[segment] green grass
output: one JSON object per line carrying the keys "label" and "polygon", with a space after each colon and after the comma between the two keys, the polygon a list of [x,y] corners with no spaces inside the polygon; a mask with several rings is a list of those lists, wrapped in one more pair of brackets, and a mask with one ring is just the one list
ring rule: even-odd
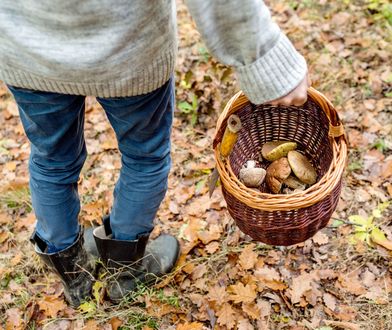
{"label": "green grass", "polygon": [[19,210],[24,209],[25,212],[28,213],[32,211],[32,207],[29,188],[25,186],[16,188],[1,193],[0,198],[0,208],[15,210]]}

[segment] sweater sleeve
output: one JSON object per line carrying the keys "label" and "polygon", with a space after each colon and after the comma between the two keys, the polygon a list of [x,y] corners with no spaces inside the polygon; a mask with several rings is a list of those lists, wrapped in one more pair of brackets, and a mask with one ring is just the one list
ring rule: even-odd
{"label": "sweater sleeve", "polygon": [[187,4],[191,14],[195,21],[198,29],[212,54],[223,63],[234,67],[237,75],[240,86],[251,102],[258,104],[284,96],[294,89],[306,75],[307,67],[305,59],[299,54],[286,36],[282,33],[277,24],[272,21],[269,10],[262,0],[187,0]]}

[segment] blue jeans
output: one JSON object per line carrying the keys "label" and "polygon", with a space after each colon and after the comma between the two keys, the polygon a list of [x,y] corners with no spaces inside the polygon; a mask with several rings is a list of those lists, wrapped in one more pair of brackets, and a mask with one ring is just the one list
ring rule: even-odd
{"label": "blue jeans", "polygon": [[[31,144],[31,154],[29,164],[31,197],[37,220],[36,234],[47,243],[49,253],[60,251],[71,245],[77,237],[79,232],[78,216],[80,209],[77,183],[79,175],[87,155],[84,137],[84,113],[85,97],[81,96],[28,90],[9,86],[19,107],[20,117]],[[167,178],[171,163],[170,154],[170,136],[174,104],[174,91],[173,78],[164,85],[151,93],[138,96],[118,98],[96,98],[102,106],[115,132],[122,157],[122,166],[119,178],[114,191],[114,201],[110,216],[113,238],[121,240],[132,240],[137,238],[138,234],[149,232],[153,229],[153,220],[167,189]]]}

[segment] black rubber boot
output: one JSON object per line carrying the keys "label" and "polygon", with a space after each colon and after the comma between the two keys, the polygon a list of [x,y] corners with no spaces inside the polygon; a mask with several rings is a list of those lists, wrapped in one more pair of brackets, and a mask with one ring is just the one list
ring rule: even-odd
{"label": "black rubber boot", "polygon": [[35,252],[39,255],[46,265],[60,277],[64,287],[64,294],[66,299],[71,306],[75,308],[79,306],[81,302],[90,296],[92,287],[94,281],[93,272],[94,274],[95,263],[83,247],[83,231],[81,231],[75,242],[69,247],[61,251],[54,253],[46,253],[47,244],[34,233],[30,240],[35,245]]}
{"label": "black rubber boot", "polygon": [[176,264],[180,251],[179,244],[176,238],[173,236],[165,234],[160,236],[154,240],[149,241],[149,233],[139,235],[138,239],[130,241],[112,239],[112,232],[109,217],[106,217],[102,226],[96,228],[93,233],[98,251],[106,268],[108,274],[107,281],[107,294],[110,300],[114,302],[119,302],[129,293],[136,289],[138,284],[151,285],[155,284],[162,276],[170,272]]}

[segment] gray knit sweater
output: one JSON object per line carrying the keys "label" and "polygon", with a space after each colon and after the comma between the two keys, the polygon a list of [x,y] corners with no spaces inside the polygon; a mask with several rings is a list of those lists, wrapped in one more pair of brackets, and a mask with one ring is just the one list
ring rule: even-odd
{"label": "gray knit sweater", "polygon": [[[0,0],[0,79],[8,84],[35,90],[106,97],[119,97],[145,94],[163,85],[173,73],[177,48],[175,0]],[[235,67],[241,88],[253,103],[260,103],[283,96],[297,86],[307,71],[306,62],[272,20],[268,9],[261,0],[187,0],[188,7],[209,49],[221,62]]]}

